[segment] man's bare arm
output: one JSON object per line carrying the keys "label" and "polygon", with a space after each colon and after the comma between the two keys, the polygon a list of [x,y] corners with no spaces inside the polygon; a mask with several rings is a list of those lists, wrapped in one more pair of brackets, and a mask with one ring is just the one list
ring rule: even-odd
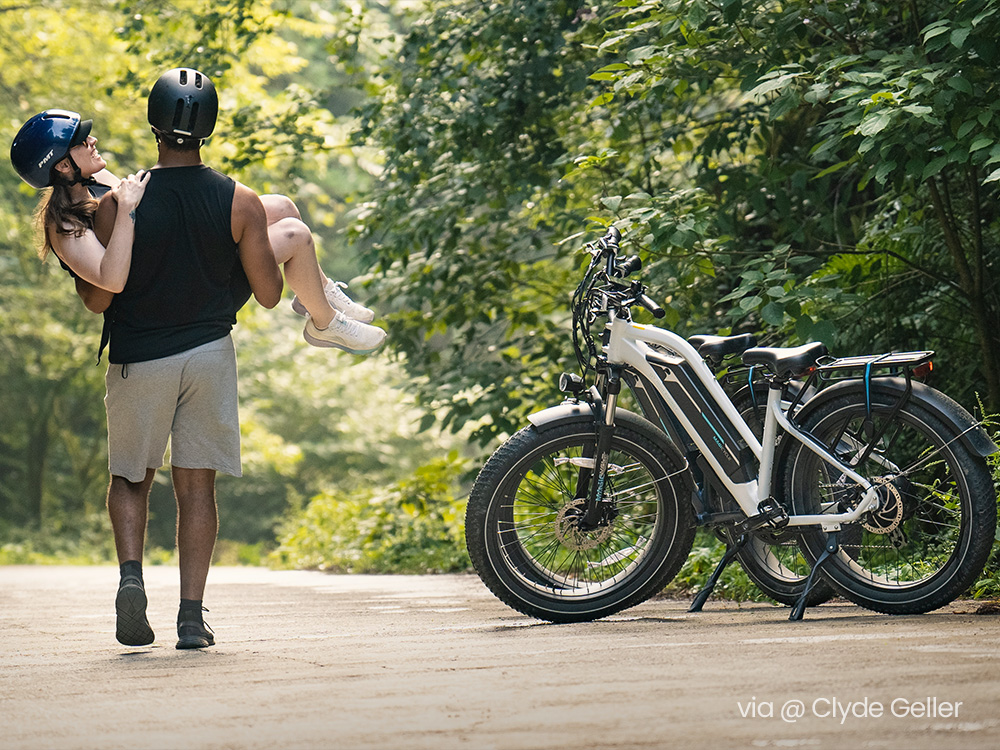
{"label": "man's bare arm", "polygon": [[231,222],[233,239],[238,243],[240,259],[255,298],[264,308],[272,308],[279,302],[283,287],[283,277],[275,259],[268,237],[266,216],[263,205],[256,193],[245,186],[237,183],[233,201]]}
{"label": "man's bare arm", "polygon": [[78,277],[75,280],[77,293],[83,301],[87,309],[94,313],[102,313],[109,307],[114,296],[112,292],[106,290],[98,287]]}

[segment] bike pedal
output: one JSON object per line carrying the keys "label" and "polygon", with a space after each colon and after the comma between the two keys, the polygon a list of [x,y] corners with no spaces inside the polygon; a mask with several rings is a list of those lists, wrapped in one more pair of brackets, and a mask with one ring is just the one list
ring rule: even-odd
{"label": "bike pedal", "polygon": [[767,518],[767,525],[777,529],[783,528],[788,525],[789,520],[789,516],[786,509],[773,498],[767,498],[758,505],[759,515]]}
{"label": "bike pedal", "polygon": [[766,526],[777,529],[784,528],[789,523],[789,516],[783,506],[772,498],[768,498],[758,505],[759,513],[744,520],[740,526],[743,531],[753,531]]}

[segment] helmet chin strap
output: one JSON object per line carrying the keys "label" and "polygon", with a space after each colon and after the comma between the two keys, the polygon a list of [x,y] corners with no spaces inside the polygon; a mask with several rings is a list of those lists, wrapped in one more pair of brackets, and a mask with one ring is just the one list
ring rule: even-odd
{"label": "helmet chin strap", "polygon": [[86,186],[98,184],[93,176],[83,178],[82,171],[71,156],[67,153],[66,159],[68,159],[73,169],[73,175],[72,179],[59,176],[60,184],[67,186],[81,184]]}

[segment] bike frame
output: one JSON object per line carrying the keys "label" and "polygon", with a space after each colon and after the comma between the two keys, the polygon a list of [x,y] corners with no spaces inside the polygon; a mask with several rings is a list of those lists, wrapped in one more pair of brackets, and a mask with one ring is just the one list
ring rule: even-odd
{"label": "bike frame", "polygon": [[[669,433],[664,419],[674,418],[700,452],[716,477],[732,496],[748,518],[758,515],[763,502],[771,497],[771,484],[778,431],[782,430],[863,489],[862,499],[853,510],[842,513],[789,515],[787,526],[819,526],[825,531],[838,531],[841,524],[853,523],[878,503],[878,492],[874,485],[836,457],[810,435],[796,426],[783,408],[781,383],[772,383],[769,392],[762,440],[758,440],[751,428],[741,416],[707,364],[691,344],[674,332],[661,328],[633,323],[609,310],[608,336],[604,350],[608,367],[626,369],[638,376],[643,386],[654,388],[670,414],[659,415],[661,427]],[[605,424],[612,425],[617,400],[611,395],[606,405]],[[750,464],[750,456],[757,468],[756,477]]]}

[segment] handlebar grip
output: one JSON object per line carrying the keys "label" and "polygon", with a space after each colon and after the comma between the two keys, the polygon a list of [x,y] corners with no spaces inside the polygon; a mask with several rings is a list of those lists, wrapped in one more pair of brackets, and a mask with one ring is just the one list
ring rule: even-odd
{"label": "handlebar grip", "polygon": [[655,318],[660,319],[665,316],[665,310],[661,307],[645,294],[638,295],[637,300],[640,304],[653,314]]}

